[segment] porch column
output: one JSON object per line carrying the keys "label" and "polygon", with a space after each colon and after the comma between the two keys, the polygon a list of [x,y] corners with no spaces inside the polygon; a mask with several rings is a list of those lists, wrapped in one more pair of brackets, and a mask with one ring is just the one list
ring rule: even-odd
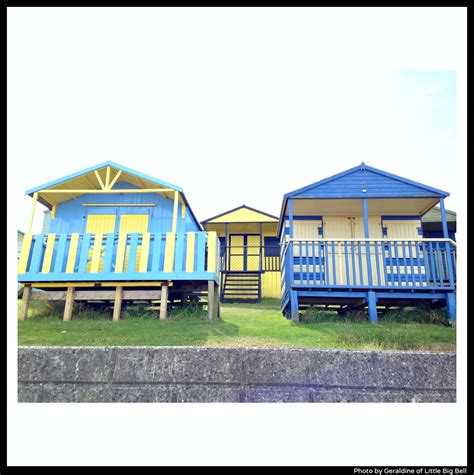
{"label": "porch column", "polygon": [[224,262],[224,270],[229,270],[230,266],[229,261],[229,236],[228,223],[225,223],[225,248],[224,257],[225,261]]}
{"label": "porch column", "polygon": [[35,213],[36,205],[38,198],[38,192],[35,192],[33,196],[33,200],[32,207],[29,220],[28,226],[26,231],[25,234],[31,234],[32,230],[32,227]]}
{"label": "porch column", "polygon": [[[446,306],[448,318],[449,322],[453,325],[455,323],[456,315],[456,297],[454,292],[449,292],[451,293],[447,293],[446,300]],[[450,287],[454,288],[454,266],[452,260],[451,247],[449,242],[446,242],[445,245],[448,268],[449,278],[449,283]],[[449,239],[449,235],[445,209],[444,202],[444,198],[440,198],[440,207],[442,222],[443,238]]]}
{"label": "porch column", "polygon": [[[291,241],[288,243],[289,263],[289,268],[287,272],[289,274],[290,290],[290,299],[291,317],[293,321],[299,322],[299,312],[298,297],[296,292],[293,288],[294,284],[294,261],[293,248],[293,244]],[[289,227],[289,236],[290,240],[294,237],[294,233],[293,210],[293,200],[291,197],[288,201]]]}
{"label": "porch column", "polygon": [[[367,199],[363,197],[362,202],[363,208],[364,230],[364,236],[367,240],[370,236],[369,227],[368,208]],[[370,242],[366,242],[366,253],[367,265],[368,285],[371,287],[373,284],[372,276],[371,259],[371,253]]]}
{"label": "porch column", "polygon": [[440,198],[440,207],[442,222],[443,238],[449,238],[449,235],[447,222],[445,209],[444,202],[444,198]]}
{"label": "porch column", "polygon": [[172,233],[176,233],[177,229],[178,210],[179,200],[179,192],[175,190],[174,195],[174,204],[173,209],[172,228]]}

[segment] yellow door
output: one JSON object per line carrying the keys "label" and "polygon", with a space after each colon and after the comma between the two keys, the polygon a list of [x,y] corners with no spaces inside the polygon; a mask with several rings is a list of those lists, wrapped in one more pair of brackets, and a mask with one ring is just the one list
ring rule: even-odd
{"label": "yellow door", "polygon": [[[88,215],[86,225],[86,233],[94,233],[99,239],[101,235],[107,233],[113,233],[115,228],[115,223],[116,215],[109,215],[95,214],[93,215]],[[93,250],[93,246],[91,246],[88,255],[88,261],[86,269],[86,272],[90,272],[92,262]],[[100,253],[99,267],[98,271],[101,272],[103,268],[103,253],[105,249],[105,246],[102,246]],[[104,241],[102,235],[102,243]]]}
{"label": "yellow door", "polygon": [[229,269],[232,271],[244,271],[244,235],[229,235],[230,240],[229,257]]}
{"label": "yellow door", "polygon": [[260,267],[260,236],[256,235],[247,235],[247,254],[246,265],[247,263],[246,270],[249,271],[258,271]]}
{"label": "yellow door", "polygon": [[[119,233],[144,233],[148,232],[148,221],[149,217],[148,214],[143,215],[135,214],[122,214],[120,217]],[[140,244],[137,248],[135,267],[134,271],[137,271],[138,271],[141,253],[141,248]],[[124,271],[133,271],[128,269],[128,261],[130,250],[130,245],[127,245],[126,250],[125,258]]]}

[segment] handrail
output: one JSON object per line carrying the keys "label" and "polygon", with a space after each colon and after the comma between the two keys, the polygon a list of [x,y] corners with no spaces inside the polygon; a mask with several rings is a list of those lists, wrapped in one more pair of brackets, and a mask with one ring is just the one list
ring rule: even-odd
{"label": "handrail", "polygon": [[456,242],[449,238],[423,238],[419,239],[413,238],[288,238],[290,239],[284,243],[291,242],[328,242],[345,242],[343,241],[352,242],[350,241],[359,242],[389,242],[402,241],[406,242],[410,241],[417,242],[449,242],[454,245],[457,246]]}

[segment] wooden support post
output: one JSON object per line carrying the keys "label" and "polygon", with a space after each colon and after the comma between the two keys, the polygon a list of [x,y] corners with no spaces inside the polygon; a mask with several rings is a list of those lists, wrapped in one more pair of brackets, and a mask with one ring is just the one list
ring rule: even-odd
{"label": "wooden support post", "polygon": [[159,319],[163,320],[167,319],[167,314],[168,294],[168,284],[163,284],[161,288],[160,312]]}
{"label": "wooden support post", "polygon": [[123,287],[121,286],[117,286],[115,292],[115,297],[113,315],[113,321],[117,321],[120,320],[121,308],[122,304],[123,292]]}
{"label": "wooden support post", "polygon": [[214,317],[216,319],[220,318],[220,297],[219,286],[215,284],[214,299],[215,310]]}
{"label": "wooden support post", "polygon": [[24,287],[23,289],[22,304],[21,303],[20,318],[22,320],[26,320],[28,312],[29,300],[30,300],[31,292],[31,287]]}
{"label": "wooden support post", "polygon": [[290,299],[291,317],[294,322],[299,322],[300,320],[299,312],[299,308],[297,292],[293,290],[290,290]]}
{"label": "wooden support post", "polygon": [[376,295],[374,291],[369,291],[367,294],[368,313],[369,319],[370,322],[375,324],[378,323],[378,319],[376,301]]}
{"label": "wooden support post", "polygon": [[449,321],[450,324],[454,326],[456,321],[456,297],[454,292],[450,292],[446,294],[446,303],[447,313]]}
{"label": "wooden support post", "polygon": [[179,194],[176,190],[174,193],[174,205],[173,209],[172,228],[172,233],[176,233],[177,229],[178,211],[179,198]]}
{"label": "wooden support post", "polygon": [[208,280],[208,313],[207,318],[210,320],[217,318],[218,310],[218,298],[219,294],[218,292],[218,288],[213,280]]}
{"label": "wooden support post", "polygon": [[74,294],[75,288],[73,287],[68,287],[67,290],[65,304],[64,310],[63,321],[70,321],[72,317],[72,313],[74,300]]}

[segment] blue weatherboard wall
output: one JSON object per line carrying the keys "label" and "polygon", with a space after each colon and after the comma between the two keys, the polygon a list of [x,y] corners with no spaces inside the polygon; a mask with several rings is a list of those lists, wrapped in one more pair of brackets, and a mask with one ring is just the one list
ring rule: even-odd
{"label": "blue weatherboard wall", "polygon": [[[149,214],[149,232],[171,232],[174,201],[162,195],[154,193],[122,194],[90,194],[82,195],[75,199],[58,204],[55,219],[51,223],[48,233],[70,233],[77,232],[81,233],[86,232],[87,214]],[[177,233],[183,232],[200,231],[200,228],[187,208],[184,221],[181,217],[181,202],[178,209]],[[90,204],[119,203],[142,204],[156,204],[152,207],[86,207],[81,205],[85,203]],[[126,182],[118,182],[113,189],[129,189],[138,188]],[[118,233],[119,219],[116,223]]]}

